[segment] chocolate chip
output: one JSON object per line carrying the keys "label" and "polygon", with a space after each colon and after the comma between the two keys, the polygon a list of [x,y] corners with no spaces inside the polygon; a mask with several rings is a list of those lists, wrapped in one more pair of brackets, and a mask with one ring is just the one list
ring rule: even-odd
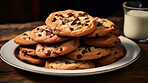
{"label": "chocolate chip", "polygon": [[62,48],[58,48],[58,51],[62,51],[63,49]]}
{"label": "chocolate chip", "polygon": [[27,34],[25,33],[23,33],[23,36],[27,36]]}
{"label": "chocolate chip", "polygon": [[55,52],[54,51],[51,55],[52,57],[56,57],[60,55]]}
{"label": "chocolate chip", "polygon": [[85,21],[87,23],[91,21]]}
{"label": "chocolate chip", "polygon": [[48,30],[46,30],[46,33],[51,32]]}
{"label": "chocolate chip", "polygon": [[43,35],[41,34],[36,35],[39,37],[40,37]]}
{"label": "chocolate chip", "polygon": [[55,16],[58,16],[58,14],[55,14]]}
{"label": "chocolate chip", "polygon": [[82,13],[85,15],[87,15],[87,13]]}
{"label": "chocolate chip", "polygon": [[104,27],[108,29],[110,27]]}
{"label": "chocolate chip", "polygon": [[71,27],[68,28],[72,31],[75,30]]}
{"label": "chocolate chip", "polygon": [[81,17],[81,16],[84,14],[80,13],[77,15]]}
{"label": "chocolate chip", "polygon": [[78,16],[81,16],[79,17],[85,16],[84,12],[83,14],[81,13],[80,12]]}
{"label": "chocolate chip", "polygon": [[91,50],[92,49],[88,48],[88,51],[91,52]]}
{"label": "chocolate chip", "polygon": [[79,19],[77,16],[74,21],[78,21]]}
{"label": "chocolate chip", "polygon": [[30,56],[27,54],[25,54],[25,56]]}
{"label": "chocolate chip", "polygon": [[115,51],[114,54],[117,54],[117,51]]}
{"label": "chocolate chip", "polygon": [[63,19],[63,22],[67,23],[70,22],[70,19],[65,19],[67,18]]}
{"label": "chocolate chip", "polygon": [[53,36],[54,35],[49,35],[49,38],[52,38]]}
{"label": "chocolate chip", "polygon": [[54,22],[56,21],[56,18],[52,18],[51,21]]}
{"label": "chocolate chip", "polygon": [[26,37],[23,39],[27,40],[30,40],[30,37]]}
{"label": "chocolate chip", "polygon": [[53,49],[49,50],[52,51],[53,51]]}
{"label": "chocolate chip", "polygon": [[66,14],[70,17],[74,15],[71,13]]}
{"label": "chocolate chip", "polygon": [[70,24],[73,25],[77,24],[76,23],[76,21],[74,21]]}
{"label": "chocolate chip", "polygon": [[115,41],[114,44],[117,45],[117,41]]}
{"label": "chocolate chip", "polygon": [[85,62],[82,62],[82,64],[85,64]]}
{"label": "chocolate chip", "polygon": [[90,18],[85,18],[85,20],[86,20]]}
{"label": "chocolate chip", "polygon": [[103,24],[99,23],[98,22],[97,27],[102,26],[102,25]]}
{"label": "chocolate chip", "polygon": [[38,31],[40,28],[37,28]]}
{"label": "chocolate chip", "polygon": [[60,18],[61,21],[63,18]]}
{"label": "chocolate chip", "polygon": [[75,22],[79,20],[78,16],[71,24],[72,25],[79,24],[81,22]]}
{"label": "chocolate chip", "polygon": [[96,33],[96,37],[100,37],[98,33]]}
{"label": "chocolate chip", "polygon": [[80,25],[82,23],[80,21],[76,23]]}
{"label": "chocolate chip", "polygon": [[83,49],[82,54],[87,53],[87,50],[84,50]]}
{"label": "chocolate chip", "polygon": [[80,55],[79,53],[77,56],[77,59],[81,59],[82,57],[81,53]]}
{"label": "chocolate chip", "polygon": [[62,24],[64,25],[65,24],[62,20]]}
{"label": "chocolate chip", "polygon": [[78,51],[82,50],[80,49],[79,47]]}
{"label": "chocolate chip", "polygon": [[57,16],[63,17],[65,17],[61,14]]}
{"label": "chocolate chip", "polygon": [[25,50],[21,51],[26,54],[27,54],[27,51]]}
{"label": "chocolate chip", "polygon": [[102,54],[100,53],[100,52],[96,54],[98,55]]}
{"label": "chocolate chip", "polygon": [[117,35],[115,33],[111,32],[109,33],[115,35]]}
{"label": "chocolate chip", "polygon": [[71,62],[67,61],[65,61],[65,64],[71,64]]}
{"label": "chocolate chip", "polygon": [[83,26],[87,26],[89,25],[85,23],[83,24],[81,25]]}
{"label": "chocolate chip", "polygon": [[51,52],[50,50],[47,50],[45,53],[46,56],[50,56]]}
{"label": "chocolate chip", "polygon": [[39,31],[42,32],[46,29],[40,28]]}
{"label": "chocolate chip", "polygon": [[56,29],[53,31],[56,33],[60,33],[60,30]]}
{"label": "chocolate chip", "polygon": [[46,36],[48,36],[52,34],[50,32],[46,32]]}

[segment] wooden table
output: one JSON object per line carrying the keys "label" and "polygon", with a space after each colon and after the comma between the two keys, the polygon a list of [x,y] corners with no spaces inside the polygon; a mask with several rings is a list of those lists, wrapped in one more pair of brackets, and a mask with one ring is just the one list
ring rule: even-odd
{"label": "wooden table", "polygon": [[[121,69],[114,71],[102,74],[93,75],[89,76],[73,77],[60,77],[44,75],[34,73],[18,69],[11,66],[7,64],[0,59],[0,83],[15,83],[19,82],[20,83],[24,82],[29,83],[41,83],[39,82],[48,83],[148,83],[148,43],[142,44],[138,43],[141,49],[141,55],[139,59],[137,61],[130,65]],[[14,24],[8,24],[0,25],[0,47],[9,40],[13,38],[17,35],[27,30],[31,30],[36,26],[44,24],[44,22],[30,22],[32,23]],[[118,27],[122,30],[123,22],[123,17],[108,17],[108,19],[112,20],[117,26]]]}

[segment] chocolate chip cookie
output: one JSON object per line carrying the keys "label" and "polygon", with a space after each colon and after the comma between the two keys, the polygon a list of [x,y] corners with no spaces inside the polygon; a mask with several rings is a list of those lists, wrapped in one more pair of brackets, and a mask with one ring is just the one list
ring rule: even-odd
{"label": "chocolate chip cookie", "polygon": [[110,53],[108,56],[105,56],[94,61],[95,65],[98,66],[104,66],[115,62],[119,60],[125,56],[123,51],[121,50],[123,49],[113,48],[112,49],[111,55]]}
{"label": "chocolate chip cookie", "polygon": [[80,44],[79,39],[77,38],[73,38],[73,39],[65,41],[60,43],[50,44],[37,44],[36,50],[37,56],[42,57],[40,58],[44,58],[55,57],[60,56],[70,52],[76,49],[76,47],[77,49]]}
{"label": "chocolate chip cookie", "polygon": [[97,25],[97,24],[94,18],[87,13],[82,11],[68,10],[64,10],[66,11],[58,11],[50,14],[48,18],[47,18],[45,22],[47,26],[48,26],[52,29],[54,34],[57,34],[61,36],[66,36],[77,37],[82,36],[88,34],[92,32],[96,29]]}
{"label": "chocolate chip cookie", "polygon": [[101,57],[109,55],[111,53],[111,49],[99,48],[93,47],[89,47],[81,46],[79,47],[74,51],[67,54],[66,55],[67,58],[74,60],[89,60],[101,58]]}
{"label": "chocolate chip cookie", "polygon": [[115,29],[115,24],[111,21],[107,19],[95,17],[97,23],[97,27],[95,31],[85,36],[86,37],[103,37],[101,36],[109,35],[111,32],[112,31]]}
{"label": "chocolate chip cookie", "polygon": [[19,46],[20,51],[21,51],[26,54],[32,56],[37,56],[36,51],[36,46]]}
{"label": "chocolate chip cookie", "polygon": [[30,38],[30,31],[27,31],[19,35],[14,38],[14,42],[20,45],[34,45],[38,43],[34,41]]}
{"label": "chocolate chip cookie", "polygon": [[83,41],[85,44],[93,46],[102,47],[115,47],[119,45],[120,45],[121,41],[120,40],[117,36],[113,35],[107,35],[107,36],[95,38],[84,38]]}
{"label": "chocolate chip cookie", "polygon": [[45,68],[51,69],[62,70],[74,70],[85,69],[94,68],[95,67],[94,63],[93,63],[89,61],[78,61],[72,60],[65,58],[58,57],[56,58],[52,58],[51,60],[51,58],[46,61]]}
{"label": "chocolate chip cookie", "polygon": [[61,37],[57,35],[53,34],[52,30],[50,30],[50,28],[45,25],[41,25],[43,26],[40,26],[36,28],[30,32],[30,36],[32,39],[33,40],[40,43],[52,43],[61,42],[69,39],[72,37]]}
{"label": "chocolate chip cookie", "polygon": [[34,57],[27,54],[21,51],[19,51],[19,53],[18,57],[22,60],[29,63],[36,64],[40,64],[45,62],[45,59],[42,59],[38,57]]}

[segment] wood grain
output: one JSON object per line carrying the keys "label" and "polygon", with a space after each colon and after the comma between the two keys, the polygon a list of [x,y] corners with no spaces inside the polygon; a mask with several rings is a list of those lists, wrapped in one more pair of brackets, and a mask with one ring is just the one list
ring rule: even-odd
{"label": "wood grain", "polygon": [[45,23],[41,21],[38,21],[36,22],[25,23],[19,24],[6,24],[0,25],[0,32],[1,30],[0,35],[0,41],[4,41],[9,40],[13,38],[17,35],[20,34],[25,31],[31,30],[37,27],[38,26],[45,24]]}

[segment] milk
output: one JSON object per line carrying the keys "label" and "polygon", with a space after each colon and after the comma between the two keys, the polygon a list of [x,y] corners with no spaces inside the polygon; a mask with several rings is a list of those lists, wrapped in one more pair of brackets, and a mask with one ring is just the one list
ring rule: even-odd
{"label": "milk", "polygon": [[130,38],[135,39],[144,39],[148,37],[148,11],[133,10],[131,10],[126,13],[128,14],[125,14],[124,23],[124,35]]}

